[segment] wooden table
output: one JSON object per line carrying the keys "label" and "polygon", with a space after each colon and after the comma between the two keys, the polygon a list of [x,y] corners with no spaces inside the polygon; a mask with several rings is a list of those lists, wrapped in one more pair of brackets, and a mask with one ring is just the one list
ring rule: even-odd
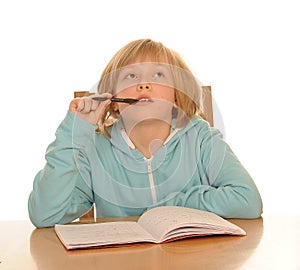
{"label": "wooden table", "polygon": [[[107,269],[111,270],[115,269],[130,270],[136,269],[143,270],[151,269],[155,270],[160,269],[181,269],[231,269],[269,269],[300,270],[300,216],[274,216],[251,220],[233,219],[228,220],[247,230],[247,236],[242,237],[236,236],[210,236],[181,240],[165,244],[145,244],[97,249],[66,251],[56,236],[53,228],[36,229],[27,221],[0,221],[1,236],[0,241],[0,270],[13,269],[31,270],[38,269],[46,270],[51,269],[58,270],[62,269],[66,270]],[[111,219],[99,220],[101,222]]]}

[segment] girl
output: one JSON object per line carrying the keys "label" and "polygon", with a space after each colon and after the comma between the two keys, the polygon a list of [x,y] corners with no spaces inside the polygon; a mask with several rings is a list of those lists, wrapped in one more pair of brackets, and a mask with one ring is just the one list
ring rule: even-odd
{"label": "girl", "polygon": [[[148,39],[134,41],[123,47],[115,54],[102,73],[96,95],[73,100],[70,104],[68,113],[58,128],[55,141],[49,145],[46,154],[47,165],[35,176],[33,188],[29,198],[29,216],[34,225],[38,227],[52,226],[57,223],[68,223],[86,213],[95,202],[97,217],[139,215],[147,209],[163,205],[175,205],[206,210],[227,218],[258,218],[262,212],[262,202],[258,191],[251,177],[225,142],[218,130],[212,128],[204,118],[202,112],[201,88],[185,63],[179,55],[162,44]],[[117,102],[118,97],[122,102]]]}

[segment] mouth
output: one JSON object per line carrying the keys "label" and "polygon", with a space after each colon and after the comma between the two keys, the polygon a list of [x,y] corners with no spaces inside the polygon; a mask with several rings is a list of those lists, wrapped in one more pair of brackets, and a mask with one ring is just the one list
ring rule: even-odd
{"label": "mouth", "polygon": [[153,101],[150,96],[142,95],[137,97],[138,102],[145,103],[149,102],[153,102]]}
{"label": "mouth", "polygon": [[137,101],[139,102],[153,102],[153,100],[149,98],[142,98]]}

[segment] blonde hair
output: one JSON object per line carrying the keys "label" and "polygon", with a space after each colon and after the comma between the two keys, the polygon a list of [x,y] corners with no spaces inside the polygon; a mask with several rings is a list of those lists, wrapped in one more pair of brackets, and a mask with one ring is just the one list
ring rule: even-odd
{"label": "blonde hair", "polygon": [[[179,54],[173,50],[169,49],[160,42],[156,42],[150,39],[140,39],[131,42],[120,49],[112,58],[103,71],[97,89],[98,94],[109,93],[113,95],[118,72],[122,68],[133,63],[137,58],[142,62],[149,58],[154,62],[165,63],[169,65],[173,77],[175,93],[175,105],[178,109],[176,118],[178,127],[184,125],[187,119],[191,119],[195,115],[201,115],[204,119],[202,99],[202,88],[195,78],[187,65]],[[109,105],[99,123],[99,131],[104,133],[109,136],[110,136],[107,128],[113,124],[115,120],[119,117],[119,113],[113,110],[113,106]]]}

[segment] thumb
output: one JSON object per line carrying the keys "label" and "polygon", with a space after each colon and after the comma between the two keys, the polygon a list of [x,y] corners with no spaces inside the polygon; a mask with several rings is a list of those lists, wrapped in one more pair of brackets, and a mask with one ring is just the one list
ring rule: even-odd
{"label": "thumb", "polygon": [[80,108],[80,104],[82,104],[82,99],[80,98],[76,98],[72,100],[69,106],[69,109],[72,113],[77,114],[77,113]]}

